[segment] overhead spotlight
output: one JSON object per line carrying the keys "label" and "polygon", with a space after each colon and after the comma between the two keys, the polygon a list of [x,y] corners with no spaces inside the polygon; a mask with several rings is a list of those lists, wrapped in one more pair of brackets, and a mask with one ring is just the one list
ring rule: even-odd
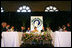
{"label": "overhead spotlight", "polygon": [[48,12],[48,10],[45,10],[45,12]]}
{"label": "overhead spotlight", "polygon": [[26,10],[22,10],[21,12],[26,12]]}
{"label": "overhead spotlight", "polygon": [[54,7],[50,6],[50,10],[51,9]]}
{"label": "overhead spotlight", "polygon": [[4,12],[3,8],[1,6],[1,12]]}
{"label": "overhead spotlight", "polygon": [[23,6],[23,9],[27,8],[25,7],[27,6]]}
{"label": "overhead spotlight", "polygon": [[28,12],[31,12],[31,10],[28,10]]}
{"label": "overhead spotlight", "polygon": [[26,10],[30,9],[28,8],[30,7],[26,7]]}
{"label": "overhead spotlight", "polygon": [[46,7],[45,12],[57,12],[58,11],[56,7],[52,6],[48,6],[50,7]]}
{"label": "overhead spotlight", "polygon": [[20,12],[20,10],[17,10],[17,12]]}
{"label": "overhead spotlight", "polygon": [[56,10],[56,7],[53,7],[53,10]]}
{"label": "overhead spotlight", "polygon": [[19,12],[31,12],[30,8],[27,6],[21,6],[23,7],[18,7],[20,8],[16,11]]}
{"label": "overhead spotlight", "polygon": [[51,8],[48,7],[45,9],[49,10]]}
{"label": "overhead spotlight", "polygon": [[54,10],[57,12],[59,10]]}
{"label": "overhead spotlight", "polygon": [[3,9],[1,6],[1,11]]}
{"label": "overhead spotlight", "polygon": [[4,12],[4,10],[1,10],[1,12]]}
{"label": "overhead spotlight", "polygon": [[22,7],[20,7],[19,10],[22,10]]}
{"label": "overhead spotlight", "polygon": [[49,10],[49,12],[54,12],[54,10]]}

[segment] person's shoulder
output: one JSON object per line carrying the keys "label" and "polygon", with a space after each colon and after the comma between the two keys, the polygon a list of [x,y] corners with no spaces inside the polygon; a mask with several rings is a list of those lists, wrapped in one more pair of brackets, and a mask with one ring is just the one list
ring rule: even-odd
{"label": "person's shoulder", "polygon": [[35,31],[34,29],[33,31]]}

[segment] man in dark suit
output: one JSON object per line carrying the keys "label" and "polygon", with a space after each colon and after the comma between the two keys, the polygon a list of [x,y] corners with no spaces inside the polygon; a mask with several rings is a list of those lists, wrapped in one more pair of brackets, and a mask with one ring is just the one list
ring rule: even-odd
{"label": "man in dark suit", "polygon": [[21,26],[21,32],[25,32],[25,27],[23,26]]}

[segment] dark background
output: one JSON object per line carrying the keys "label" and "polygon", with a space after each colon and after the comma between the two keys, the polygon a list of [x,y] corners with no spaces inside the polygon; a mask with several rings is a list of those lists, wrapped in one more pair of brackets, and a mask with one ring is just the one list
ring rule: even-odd
{"label": "dark background", "polygon": [[[1,22],[5,21],[6,22],[12,26],[16,26],[14,27],[18,29],[16,30],[20,30],[21,25],[22,26],[25,26],[27,30],[27,27],[30,27],[30,17],[33,16],[43,16],[43,23],[45,28],[49,26],[50,26],[53,31],[58,29],[58,26],[66,25],[66,23],[70,22],[71,24],[71,1],[1,1],[1,8],[2,6],[5,11],[2,13],[1,14]],[[31,10],[31,13],[18,13],[16,12],[19,7],[24,5],[29,6]],[[59,11],[57,12],[52,12],[54,13],[48,12],[49,13],[44,12],[47,6],[51,6],[51,5],[56,7]]]}
{"label": "dark background", "polygon": [[43,23],[45,28],[49,26],[50,26],[53,31],[57,30],[58,28],[58,26],[67,25],[65,24],[69,22],[70,24],[71,22],[71,12],[67,11],[61,11],[57,12],[46,12],[48,13],[44,12],[34,12],[28,13],[24,13],[10,12],[5,12],[1,13],[1,22],[6,22],[12,26],[16,26],[14,27],[18,30],[20,30],[21,25],[22,26],[25,26],[27,30],[28,27],[30,27],[30,17],[33,16],[43,16]]}
{"label": "dark background", "polygon": [[19,7],[25,5],[30,7],[32,11],[33,12],[37,11],[38,12],[44,12],[47,6],[55,6],[58,10],[63,11],[71,11],[71,1],[1,1],[1,7],[3,7],[6,12],[16,12]]}

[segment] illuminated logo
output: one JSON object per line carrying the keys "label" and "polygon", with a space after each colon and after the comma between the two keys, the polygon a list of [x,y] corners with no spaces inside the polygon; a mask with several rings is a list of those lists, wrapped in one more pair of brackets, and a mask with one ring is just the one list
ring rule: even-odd
{"label": "illuminated logo", "polygon": [[32,21],[32,25],[35,27],[40,27],[42,25],[43,21],[39,18],[34,18]]}

